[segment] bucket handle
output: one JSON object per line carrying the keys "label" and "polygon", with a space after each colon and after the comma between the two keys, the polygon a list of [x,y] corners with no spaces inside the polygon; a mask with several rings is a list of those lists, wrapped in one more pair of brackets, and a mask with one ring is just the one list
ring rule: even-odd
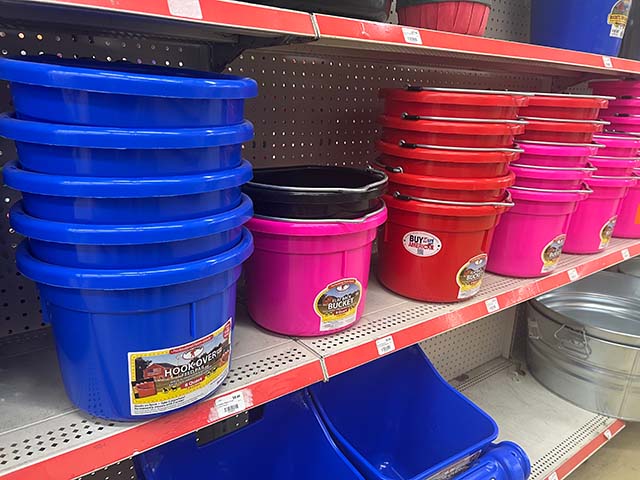
{"label": "bucket handle", "polygon": [[525,120],[490,119],[463,118],[453,117],[411,115],[405,112],[401,114],[401,119],[412,121],[424,120],[439,121],[448,121],[462,123],[487,123],[504,124],[527,125],[530,123]]}
{"label": "bucket handle", "polygon": [[377,159],[373,162],[376,167],[381,168],[391,173],[404,173],[404,172],[403,168],[398,166],[394,167],[392,166],[386,165],[379,161],[379,159]]}
{"label": "bucket handle", "polygon": [[504,95],[533,96],[536,94],[529,92],[520,92],[504,90],[494,90],[472,89],[453,88],[439,87],[429,87],[408,85],[406,88],[409,91],[430,91],[439,92],[466,93],[483,94]]}
{"label": "bucket handle", "polygon": [[583,193],[590,194],[594,191],[588,187],[584,182],[583,185],[583,189],[579,190],[565,190],[543,189],[529,187],[515,186],[508,187],[510,189],[524,191],[542,192],[551,193]]}
{"label": "bucket handle", "polygon": [[610,122],[602,120],[585,120],[565,119],[561,119],[538,117],[529,117],[525,116],[520,118],[524,120],[551,122],[552,123],[563,123],[586,124],[610,125]]}
{"label": "bucket handle", "polygon": [[374,169],[369,166],[368,170],[378,173],[384,178],[373,183],[368,184],[366,187],[358,188],[323,187],[307,187],[283,186],[267,184],[251,181],[247,184],[270,190],[275,190],[297,192],[326,193],[366,193],[379,187],[386,184],[388,180],[387,176],[384,172]]}
{"label": "bucket handle", "polygon": [[402,194],[397,191],[393,193],[393,197],[399,200],[406,201],[410,201],[412,200],[424,203],[458,206],[483,206],[506,207],[513,207],[515,204],[511,201],[511,197],[508,191],[503,202],[471,202],[453,201],[423,198]]}
{"label": "bucket handle", "polygon": [[[553,335],[558,344],[558,346],[568,352],[576,355],[585,360],[591,356],[592,350],[588,342],[586,333],[583,328],[578,331],[568,328],[566,324],[563,324],[559,329],[555,331]],[[567,332],[563,335],[560,335],[564,332]]]}
{"label": "bucket handle", "polygon": [[515,147],[513,148],[497,148],[465,147],[444,146],[423,144],[409,143],[403,140],[399,140],[398,145],[403,148],[414,149],[420,148],[431,149],[472,152],[496,152],[519,153],[524,153],[524,149]]}
{"label": "bucket handle", "polygon": [[527,169],[534,169],[556,171],[577,171],[592,172],[597,170],[597,168],[592,166],[588,167],[561,167],[541,166],[520,164],[516,163],[512,163],[511,166]]}

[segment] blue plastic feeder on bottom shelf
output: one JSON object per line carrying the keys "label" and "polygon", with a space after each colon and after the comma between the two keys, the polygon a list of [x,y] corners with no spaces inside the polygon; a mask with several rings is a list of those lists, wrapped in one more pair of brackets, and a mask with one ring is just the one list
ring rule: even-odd
{"label": "blue plastic feeder on bottom shelf", "polygon": [[106,177],[144,177],[203,174],[236,167],[242,162],[242,143],[253,139],[253,125],[247,121],[233,126],[172,129],[97,127],[45,123],[15,119],[14,114],[0,114],[0,136],[14,140],[21,166],[30,171],[60,175]]}
{"label": "blue plastic feeder on bottom shelf", "polygon": [[146,480],[173,480],[195,478],[222,480],[364,480],[336,447],[322,423],[306,391],[299,391],[276,400],[248,412],[248,424],[235,431],[206,443],[198,441],[195,433],[186,436],[134,457],[139,478]]}
{"label": "blue plastic feeder on bottom shelf", "polygon": [[97,270],[62,267],[37,260],[30,254],[26,241],[19,246],[16,255],[18,269],[37,284],[41,299],[44,320],[52,325],[65,389],[75,405],[91,414],[111,420],[142,420],[184,407],[210,394],[222,383],[228,372],[231,349],[231,334],[235,312],[236,286],[242,263],[253,252],[253,241],[249,232],[244,230],[242,241],[231,249],[212,257],[194,262],[147,269],[111,270]]}
{"label": "blue plastic feeder on bottom shelf", "polygon": [[17,232],[27,237],[31,254],[38,259],[51,264],[81,268],[145,268],[189,262],[209,257],[230,249],[240,241],[242,234],[242,226],[251,218],[253,211],[251,200],[242,194],[242,201],[236,208],[218,214],[200,218],[161,223],[118,225],[98,225],[56,222],[35,218],[24,211],[23,201],[15,204],[10,211],[11,225]]}
{"label": "blue plastic feeder on bottom shelf", "polygon": [[252,79],[222,74],[156,66],[141,65],[124,62],[105,62],[65,59],[49,56],[32,56],[16,59],[0,58],[0,79],[9,81],[16,111],[23,118],[30,118],[45,122],[105,126],[164,128],[183,128],[234,124],[242,122],[244,114],[244,100],[257,96],[257,83]]}
{"label": "blue plastic feeder on bottom shelf", "polygon": [[63,222],[95,224],[161,223],[202,217],[228,211],[241,203],[241,186],[252,178],[252,166],[246,161],[236,168],[208,174],[151,178],[126,178],[74,177],[37,173],[21,168],[15,160],[4,166],[3,172],[5,183],[12,188],[23,192],[23,208],[28,214],[41,219]]}

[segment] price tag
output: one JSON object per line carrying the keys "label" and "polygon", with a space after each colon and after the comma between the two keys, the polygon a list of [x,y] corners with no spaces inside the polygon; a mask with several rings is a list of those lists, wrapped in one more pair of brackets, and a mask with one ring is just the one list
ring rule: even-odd
{"label": "price tag", "polygon": [[203,19],[203,17],[199,0],[167,0],[169,11],[171,15],[181,17],[199,19]]}
{"label": "price tag", "polygon": [[549,474],[548,480],[559,480],[559,476],[558,475],[556,472],[553,472],[550,476]]}
{"label": "price tag", "polygon": [[611,57],[607,56],[602,56],[603,63],[606,68],[613,68],[613,65]]}
{"label": "price tag", "polygon": [[604,435],[607,440],[611,440],[613,437],[613,436],[612,432],[608,429],[604,431]]}
{"label": "price tag", "polygon": [[623,249],[621,252],[622,258],[625,260],[627,260],[631,258],[631,257],[630,253],[628,249]]}
{"label": "price tag", "polygon": [[486,300],[485,303],[488,313],[492,313],[498,311],[500,307],[497,298],[493,297],[493,298]]}
{"label": "price tag", "polygon": [[576,281],[579,277],[579,275],[576,269],[574,268],[572,269],[571,269],[567,272],[569,278],[571,282]]}
{"label": "price tag", "polygon": [[404,38],[406,43],[413,44],[421,45],[423,44],[419,30],[403,27],[402,30]]}
{"label": "price tag", "polygon": [[376,345],[379,355],[383,355],[395,350],[395,346],[394,341],[392,336],[388,336],[383,338],[376,340]]}
{"label": "price tag", "polygon": [[219,418],[221,418],[238,413],[245,410],[247,408],[244,396],[243,391],[240,391],[221,397],[215,400],[215,406]]}

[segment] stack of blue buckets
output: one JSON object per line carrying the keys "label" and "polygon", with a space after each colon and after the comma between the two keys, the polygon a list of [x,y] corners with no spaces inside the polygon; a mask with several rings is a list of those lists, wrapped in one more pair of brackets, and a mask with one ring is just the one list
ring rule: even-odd
{"label": "stack of blue buckets", "polygon": [[65,388],[74,405],[94,415],[113,420],[142,420],[184,407],[210,394],[221,384],[228,372],[235,307],[235,291],[242,264],[253,251],[252,235],[242,226],[252,216],[252,202],[241,193],[241,186],[252,178],[252,166],[242,159],[242,143],[253,139],[253,126],[244,119],[244,100],[257,95],[257,84],[250,79],[216,74],[128,64],[24,57],[20,60],[0,59],[0,79],[9,80],[16,113],[0,115],[0,134],[15,141],[19,159],[4,166],[4,183],[22,192],[22,199],[10,211],[11,226],[26,238],[15,253],[18,269],[39,286],[44,320],[52,325]]}

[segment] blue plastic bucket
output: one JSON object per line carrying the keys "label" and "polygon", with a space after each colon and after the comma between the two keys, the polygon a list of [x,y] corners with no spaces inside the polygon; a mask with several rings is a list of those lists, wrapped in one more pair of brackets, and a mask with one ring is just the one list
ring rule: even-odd
{"label": "blue plastic bucket", "polygon": [[329,382],[316,384],[310,387],[312,397],[327,428],[340,448],[367,480],[423,480],[446,470],[455,464],[462,469],[479,456],[497,436],[498,428],[490,417],[448,384],[437,372],[418,346],[408,348],[332,378]]}
{"label": "blue plastic bucket", "polygon": [[242,143],[253,139],[253,125],[247,121],[233,126],[206,128],[172,129],[88,127],[18,120],[12,114],[0,114],[0,136],[15,140],[18,156],[23,167],[32,171],[52,174],[103,177],[145,177],[200,174],[237,167],[242,161]]}
{"label": "blue plastic bucket", "polygon": [[531,21],[531,43],[548,46],[612,56],[617,56],[620,49],[625,29],[632,0],[534,0],[531,3],[532,12]]}
{"label": "blue plastic bucket", "polygon": [[[202,478],[221,480],[359,480],[363,479],[337,448],[319,418],[316,410],[305,391],[298,391],[249,411],[247,425],[233,432],[212,440],[208,443],[198,442],[195,433],[186,436],[134,457],[138,477],[142,480],[169,480]],[[200,436],[204,438],[205,432],[200,432]]]}
{"label": "blue plastic bucket", "polygon": [[189,262],[213,256],[235,246],[241,239],[243,225],[251,218],[253,209],[250,199],[244,195],[241,204],[232,210],[214,215],[190,220],[162,223],[119,225],[96,225],[65,223],[38,219],[25,212],[22,202],[15,203],[10,212],[11,225],[16,231],[29,238],[30,253],[38,259],[52,264],[83,268],[145,268]]}
{"label": "blue plastic bucket", "polygon": [[252,166],[246,161],[236,168],[213,173],[172,177],[144,178],[73,177],[33,172],[21,168],[15,160],[7,163],[3,171],[5,184],[22,192],[24,211],[37,218],[62,222],[93,224],[163,223],[209,216],[235,208],[241,203],[241,186],[252,178]]}
{"label": "blue plastic bucket", "polygon": [[120,62],[108,63],[86,60],[73,60],[40,56],[15,59],[0,59],[0,79],[9,81],[16,111],[19,118],[66,124],[122,127],[173,128],[205,127],[235,124],[243,121],[244,111],[244,100],[257,96],[257,83],[252,79],[220,74]]}
{"label": "blue plastic bucket", "polygon": [[24,241],[16,250],[17,267],[24,275],[37,283],[41,299],[44,320],[52,325],[64,384],[71,401],[78,407],[93,415],[113,420],[141,420],[184,407],[212,393],[227,375],[231,344],[230,334],[235,313],[236,283],[241,271],[241,264],[253,251],[251,234],[245,229],[241,242],[231,250],[200,261],[150,269],[128,270],[93,270],[57,266],[34,259]]}

